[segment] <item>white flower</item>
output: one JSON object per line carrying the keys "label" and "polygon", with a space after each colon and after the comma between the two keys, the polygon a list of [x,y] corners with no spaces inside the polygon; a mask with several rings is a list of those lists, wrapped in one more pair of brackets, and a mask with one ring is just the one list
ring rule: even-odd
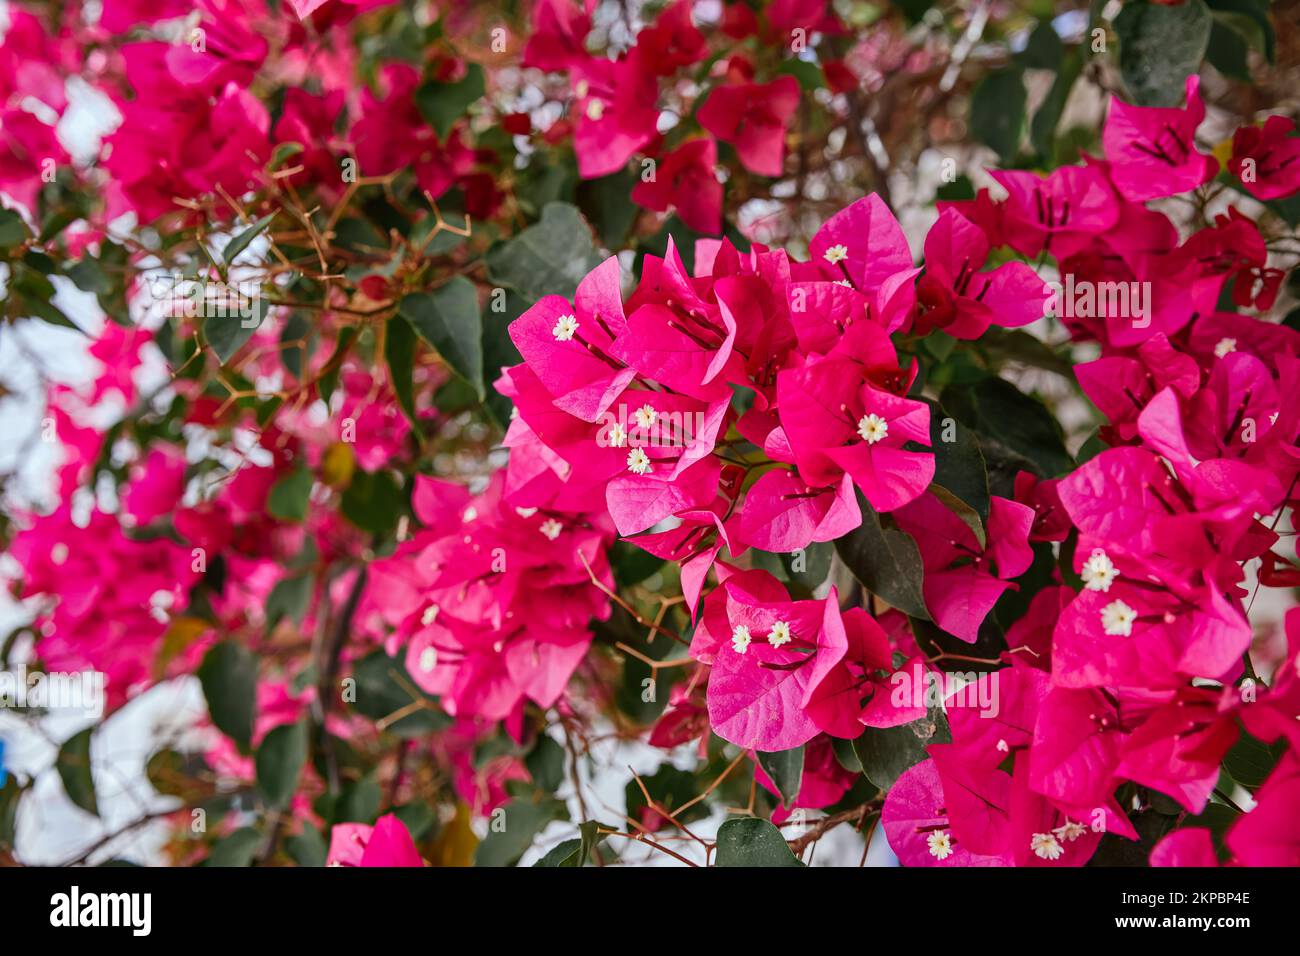
{"label": "white flower", "polygon": [[627,455],[627,464],[628,470],[637,475],[644,475],[649,474],[652,470],[652,466],[650,460],[644,451],[639,448],[635,448]]}
{"label": "white flower", "polygon": [[607,439],[610,447],[619,448],[624,447],[627,442],[627,433],[622,424],[615,422],[609,426],[607,433]]}
{"label": "white flower", "polygon": [[531,517],[538,512],[538,507],[524,507],[516,506],[515,511],[519,517],[526,519]]}
{"label": "white flower", "polygon": [[832,283],[834,284],[848,288],[853,288],[852,283],[845,279],[839,279],[841,280],[836,280]]}
{"label": "white flower", "polygon": [[464,523],[473,522],[478,516],[477,508],[471,505],[465,509],[462,518]]}
{"label": "white flower", "polygon": [[952,855],[953,851],[950,836],[947,831],[932,831],[926,835],[926,840],[930,854],[938,860],[943,860]]}
{"label": "white flower", "polygon": [[870,444],[874,444],[885,438],[888,433],[888,424],[885,419],[872,412],[863,416],[858,423],[858,434]]}
{"label": "white flower", "polygon": [[842,244],[838,244],[829,247],[825,250],[824,255],[825,260],[831,264],[837,264],[847,259],[848,255],[848,250],[846,246]]}
{"label": "white flower", "polygon": [[51,547],[50,555],[52,562],[56,565],[61,565],[66,562],[69,555],[69,548],[67,544],[63,542],[57,542]]}
{"label": "white flower", "polygon": [[1129,637],[1132,632],[1132,626],[1137,617],[1137,611],[1121,600],[1115,600],[1101,609],[1100,614],[1103,630],[1108,635]]}
{"label": "white flower", "polygon": [[1221,358],[1236,350],[1237,342],[1235,338],[1229,337],[1222,338],[1215,346],[1214,351],[1216,357]]}
{"label": "white flower", "polygon": [[783,621],[776,621],[773,626],[769,638],[769,643],[774,647],[779,647],[786,643],[790,642],[792,638],[790,627],[788,623]]}
{"label": "white flower", "polygon": [[544,522],[539,526],[539,530],[547,539],[552,541],[556,540],[563,530],[562,524],[554,518],[550,518]]}
{"label": "white flower", "polygon": [[430,646],[424,649],[419,656],[418,665],[420,670],[426,673],[433,671],[437,664],[437,652],[434,647]]}
{"label": "white flower", "polygon": [[605,108],[605,103],[599,99],[594,98],[588,101],[586,109],[586,113],[589,118],[594,121],[599,121],[603,116]]}
{"label": "white flower", "polygon": [[1094,550],[1082,568],[1080,574],[1088,590],[1107,592],[1113,582],[1120,574],[1104,550],[1099,548]]}
{"label": "white flower", "polygon": [[421,619],[422,626],[427,626],[433,623],[437,618],[439,611],[439,605],[430,605],[423,613]]}
{"label": "white flower", "polygon": [[1052,833],[1060,840],[1066,842],[1072,842],[1076,840],[1087,832],[1085,828],[1080,823],[1071,821],[1067,819],[1065,823],[1059,827],[1053,829]]}
{"label": "white flower", "polygon": [[744,625],[738,625],[734,628],[731,640],[733,649],[737,653],[744,654],[751,642],[751,636],[748,627]]}
{"label": "white flower", "polygon": [[1052,833],[1034,833],[1029,844],[1031,849],[1040,859],[1055,860],[1061,857],[1064,851],[1060,843]]}
{"label": "white flower", "polygon": [[636,410],[633,415],[634,419],[639,427],[644,429],[649,428],[654,424],[657,418],[657,412],[651,405],[647,404]]}
{"label": "white flower", "polygon": [[564,342],[572,340],[578,328],[578,323],[575,316],[571,314],[560,316],[552,330],[553,337],[558,341]]}

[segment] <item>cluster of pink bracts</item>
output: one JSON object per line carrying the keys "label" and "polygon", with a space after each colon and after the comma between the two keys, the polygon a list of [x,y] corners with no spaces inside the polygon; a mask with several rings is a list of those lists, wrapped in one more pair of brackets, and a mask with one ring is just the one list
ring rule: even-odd
{"label": "cluster of pink bracts", "polygon": [[[739,746],[769,753],[845,737],[925,718],[925,708],[891,702],[892,654],[901,651],[916,682],[928,667],[903,623],[892,621],[893,640],[863,609],[841,610],[834,590],[824,600],[793,601],[772,575],[731,564],[749,548],[788,553],[852,532],[863,520],[854,489],[915,539],[924,565],[924,598],[935,624],[972,643],[995,602],[1032,563],[1031,541],[1062,541],[1076,528],[1079,593],[1061,583],[1042,590],[1009,635],[1008,667],[980,679],[999,682],[1000,711],[995,717],[951,704],[952,739],[903,776],[885,803],[884,823],[894,849],[907,864],[1082,864],[1105,832],[1137,837],[1115,789],[1128,780],[1167,794],[1194,816],[1204,809],[1241,724],[1262,741],[1300,743],[1300,675],[1295,672],[1300,613],[1289,618],[1293,649],[1267,688],[1242,677],[1252,637],[1242,563],[1267,556],[1278,539],[1271,520],[1295,490],[1300,407],[1284,398],[1300,387],[1300,336],[1274,323],[1214,308],[1230,275],[1241,304],[1268,308],[1278,286],[1256,226],[1238,214],[1180,242],[1172,222],[1143,202],[1200,186],[1217,172],[1217,162],[1190,146],[1203,111],[1192,80],[1186,110],[1114,106],[1105,131],[1106,159],[1051,174],[997,173],[1010,198],[948,205],[925,240],[925,266],[916,269],[897,221],[874,195],[833,216],[813,239],[809,263],[760,247],[743,254],[724,241],[700,244],[691,276],[671,245],[665,259],[646,258],[640,283],[624,300],[614,259],[587,275],[572,303],[555,296],[538,303],[510,327],[525,363],[505,370],[498,387],[516,403],[503,498],[570,529],[574,506],[602,501],[619,534],[680,566],[683,592],[696,624],[690,654],[709,668],[670,709],[664,743],[700,730],[682,711],[705,708],[711,731]],[[993,497],[983,539],[934,493],[929,406],[915,399],[917,363],[900,363],[889,333],[939,330],[974,339],[991,325],[1022,326],[1044,315],[1052,290],[1022,261],[982,271],[991,248],[1004,244],[1027,257],[1050,251],[1073,282],[1146,281],[1155,286],[1146,315],[1062,315],[1077,340],[1099,340],[1103,356],[1078,368],[1081,386],[1110,420],[1106,449],[1062,479],[1040,481],[1023,474],[1014,500]],[[1288,817],[1300,768],[1290,750],[1227,841],[1242,864],[1297,862],[1300,830]],[[796,806],[823,806],[843,795],[853,777],[822,761]],[[1208,830],[1187,829],[1159,847],[1156,862],[1212,861]],[[1280,169],[1294,192],[1297,165],[1260,160],[1258,169]],[[738,416],[732,387],[754,397]],[[742,440],[766,457],[737,458]]]}

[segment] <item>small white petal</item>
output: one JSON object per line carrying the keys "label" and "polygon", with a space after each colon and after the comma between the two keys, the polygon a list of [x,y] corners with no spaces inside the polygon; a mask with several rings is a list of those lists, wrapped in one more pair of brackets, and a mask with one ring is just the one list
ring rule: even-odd
{"label": "small white petal", "polygon": [[874,413],[870,413],[863,416],[858,422],[858,434],[869,444],[874,444],[884,439],[888,433],[888,422],[880,416]]}
{"label": "small white petal", "polygon": [[744,654],[751,642],[751,636],[748,627],[744,625],[737,625],[734,629],[731,639],[733,650],[738,653]]}

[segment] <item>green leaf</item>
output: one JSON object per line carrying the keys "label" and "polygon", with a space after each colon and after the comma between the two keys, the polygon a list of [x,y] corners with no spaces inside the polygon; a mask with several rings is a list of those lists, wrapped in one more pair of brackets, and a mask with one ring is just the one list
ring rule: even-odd
{"label": "green leaf", "polygon": [[585,865],[590,859],[591,851],[605,839],[598,832],[600,825],[597,821],[586,821],[579,826],[580,837],[561,842],[535,863],[534,867],[578,868]]}
{"label": "green leaf", "polygon": [[942,708],[937,706],[930,709],[928,716],[894,728],[867,728],[861,736],[854,741],[854,750],[869,781],[881,790],[888,791],[904,772],[927,758],[926,747],[931,744],[951,743],[951,735]]}
{"label": "green leaf", "polygon": [[514,289],[531,303],[549,294],[556,294],[571,300],[580,280],[602,261],[594,245],[590,228],[575,207],[566,203],[550,202],[543,209],[540,221],[487,253],[488,278],[491,282]]}
{"label": "green leaf", "polygon": [[385,337],[385,359],[388,366],[390,382],[396,395],[398,403],[417,437],[423,441],[422,428],[416,411],[413,381],[416,341],[415,331],[406,319],[399,315],[388,320]]}
{"label": "green leaf", "polygon": [[1185,79],[1198,69],[1208,47],[1213,19],[1203,0],[1187,0],[1174,6],[1144,2],[1127,2],[1112,23],[1120,41],[1119,58],[1120,73],[1133,103],[1143,106],[1174,107],[1183,104]]}
{"label": "green leaf", "polygon": [[345,517],[358,527],[375,535],[384,535],[396,527],[403,502],[400,489],[395,478],[387,471],[372,472],[356,471],[340,502],[340,508]]}
{"label": "green leaf", "polygon": [[993,149],[1004,163],[1014,161],[1025,125],[1027,95],[1022,71],[1016,67],[991,73],[979,82],[972,93],[970,107],[970,127],[975,139]]}
{"label": "green leaf", "polygon": [[328,847],[319,830],[311,824],[304,824],[301,833],[287,838],[285,844],[288,854],[299,866],[316,868],[325,866],[328,858]]}
{"label": "green leaf", "polygon": [[285,578],[276,583],[266,600],[265,609],[268,632],[273,631],[280,621],[287,619],[297,623],[301,622],[309,606],[313,590],[313,577],[309,573]]}
{"label": "green leaf", "polygon": [[562,801],[550,799],[537,803],[524,799],[514,799],[493,813],[489,819],[489,832],[475,852],[474,863],[475,867],[498,867],[514,865],[531,846],[537,834],[550,822],[567,818],[567,811]]}
{"label": "green leaf", "polygon": [[1222,765],[1236,782],[1249,789],[1253,790],[1261,786],[1271,773],[1282,754],[1283,747],[1280,743],[1271,746],[1243,731],[1238,741],[1229,751]]}
{"label": "green leaf", "polygon": [[935,469],[934,482],[942,486],[973,509],[981,521],[987,521],[989,505],[989,490],[987,469],[977,436],[969,429],[947,414],[938,402],[928,401],[930,408],[930,428],[931,446],[935,456]]}
{"label": "green leaf", "polygon": [[1013,56],[1023,67],[1036,69],[1055,70],[1059,64],[1064,54],[1064,47],[1050,20],[1040,20],[1032,32],[1024,49]]}
{"label": "green leaf", "polygon": [[257,220],[250,226],[233,237],[225,246],[222,253],[223,261],[227,266],[231,264],[239,254],[245,250],[269,225],[275,217],[276,213],[271,213]]}
{"label": "green leaf", "polygon": [[805,866],[794,854],[778,828],[768,821],[755,818],[744,818],[725,821],[718,829],[714,865],[720,867],[801,867]]}
{"label": "green leaf", "polygon": [[[629,781],[625,788],[625,804],[628,818],[640,821],[644,819],[648,804],[641,788],[642,784],[656,805],[666,812],[673,812],[699,795],[703,788],[701,780],[692,772],[678,769],[669,764],[663,764],[651,776],[642,776],[640,786],[636,780]],[[687,823],[707,816],[709,812],[705,801],[699,800],[675,818],[680,822]],[[665,822],[660,822],[660,828],[670,826]]]}
{"label": "green leaf", "polygon": [[374,773],[371,772],[344,786],[333,811],[333,823],[354,822],[373,824],[379,813],[383,798],[383,793]]}
{"label": "green leaf", "polygon": [[1030,126],[1030,141],[1038,155],[1045,161],[1053,160],[1053,147],[1057,128],[1074,84],[1082,72],[1084,59],[1080,49],[1075,47],[1063,55],[1059,62],[1056,76],[1047,94],[1034,114]]}
{"label": "green leaf", "polygon": [[257,749],[255,760],[257,785],[270,806],[279,808],[285,806],[295,791],[308,755],[308,737],[306,725],[302,721],[278,726],[269,731]]}
{"label": "green leaf", "polygon": [[990,486],[996,494],[993,479],[993,459],[1001,447],[1021,457],[1045,477],[1055,477],[1072,470],[1073,462],[1065,448],[1058,423],[1042,403],[1022,393],[1011,383],[996,377],[988,377],[971,386],[949,386],[942,392],[941,403],[956,418],[979,434],[981,446],[990,474]]}
{"label": "green leaf", "polygon": [[564,776],[566,753],[563,747],[548,735],[542,734],[525,761],[525,765],[535,785],[544,792],[553,793],[561,786]]}
{"label": "green leaf", "polygon": [[313,476],[310,470],[304,466],[300,466],[287,475],[281,478],[271,487],[267,500],[267,510],[273,516],[285,521],[298,522],[305,520],[308,509],[310,492],[313,485]]}
{"label": "green leaf", "polygon": [[467,114],[468,107],[485,94],[484,74],[481,66],[470,63],[463,79],[453,83],[426,82],[417,89],[415,95],[416,104],[422,115],[437,134],[440,141],[445,141],[455,122]]}
{"label": "green leaf", "polygon": [[29,232],[21,216],[12,210],[8,209],[0,209],[0,249],[6,251],[19,245],[29,237]]}
{"label": "green leaf", "polygon": [[579,185],[577,195],[582,212],[598,229],[601,241],[607,248],[614,249],[621,247],[641,208],[631,201],[631,194],[639,179],[638,173],[632,168],[626,168],[613,174],[584,182]]}
{"label": "green leaf", "polygon": [[860,527],[836,540],[835,547],[844,563],[866,589],[910,616],[928,620],[930,616],[922,592],[923,568],[917,543],[906,533],[894,527],[885,525],[861,492],[857,491],[858,503],[864,519]]}
{"label": "green leaf", "polygon": [[[376,721],[390,718],[400,711],[410,711],[387,726],[387,730],[400,737],[414,737],[423,735],[447,725],[450,720],[437,709],[431,709],[434,699],[419,689],[412,679],[401,660],[389,656],[382,650],[375,650],[356,663],[353,672],[356,698],[352,705],[356,711]],[[418,702],[421,706],[412,706]]]}
{"label": "green leaf", "polygon": [[969,505],[943,486],[935,482],[929,486],[928,491],[950,511],[954,513],[971,531],[982,549],[986,546],[986,538],[984,526],[978,513]]}
{"label": "green leaf", "polygon": [[74,804],[92,814],[98,816],[96,793],[91,767],[91,738],[94,727],[90,726],[71,737],[60,747],[56,761],[57,771],[67,794]]}
{"label": "green leaf", "polygon": [[245,827],[236,830],[218,841],[213,847],[206,862],[208,867],[247,867],[251,865],[262,838],[258,831],[250,827]]}
{"label": "green leaf", "polygon": [[215,645],[207,653],[197,672],[214,725],[246,751],[252,736],[258,668],[257,659],[246,647],[227,639]]}
{"label": "green leaf", "polygon": [[1269,0],[1205,0],[1216,21],[1239,33],[1248,45],[1263,54],[1269,64],[1275,63],[1276,34],[1272,22]]}
{"label": "green leaf", "polygon": [[778,790],[784,807],[789,808],[798,794],[802,781],[805,757],[803,746],[776,753],[757,752],[758,762]]}
{"label": "green leaf", "polygon": [[[248,316],[234,310],[235,314],[209,315],[203,318],[202,329],[204,338],[224,365],[246,344],[265,319],[271,308],[269,301],[259,296],[251,301]],[[241,300],[240,305],[246,307],[250,305],[249,300]]]}
{"label": "green leaf", "polygon": [[399,312],[422,338],[437,351],[453,370],[473,386],[480,400],[484,397],[482,328],[475,285],[463,276],[457,276],[432,293],[415,293],[405,296],[399,304]]}
{"label": "green leaf", "polygon": [[1249,46],[1244,36],[1221,18],[1223,15],[1215,13],[1205,56],[1207,61],[1226,77],[1249,83],[1251,78],[1248,61]]}

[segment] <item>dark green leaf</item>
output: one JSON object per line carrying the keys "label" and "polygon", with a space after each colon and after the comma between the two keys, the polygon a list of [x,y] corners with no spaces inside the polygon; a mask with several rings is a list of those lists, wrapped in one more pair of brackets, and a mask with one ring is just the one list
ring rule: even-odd
{"label": "dark green leaf", "polygon": [[1056,130],[1073,86],[1082,72],[1084,58],[1077,46],[1064,55],[1057,66],[1057,73],[1046,96],[1033,115],[1030,127],[1030,141],[1039,157],[1047,161],[1052,160]]}
{"label": "dark green leaf", "polygon": [[432,293],[414,293],[403,298],[399,306],[399,312],[422,338],[437,351],[453,370],[473,386],[480,399],[484,396],[482,328],[475,285],[463,276],[457,276]]}
{"label": "dark green leaf", "polygon": [[356,663],[353,673],[356,698],[352,706],[360,713],[374,720],[390,719],[396,713],[406,711],[401,717],[387,726],[387,730],[401,737],[421,736],[448,724],[446,716],[433,707],[433,699],[418,688],[399,659],[390,657],[383,650],[375,650]]}
{"label": "dark green leaf", "polygon": [[300,466],[287,475],[281,478],[271,487],[267,500],[267,510],[273,516],[285,521],[298,522],[305,520],[308,509],[310,492],[313,485],[313,477],[311,471],[304,466]]}
{"label": "dark green leaf", "polygon": [[98,811],[95,787],[91,769],[91,738],[94,727],[90,726],[71,737],[59,748],[56,764],[59,776],[70,799],[79,807],[96,816]]}
{"label": "dark green leaf", "polygon": [[302,721],[278,726],[269,731],[257,749],[255,761],[258,786],[270,806],[279,808],[285,806],[294,793],[308,754],[308,738],[306,725]]}
{"label": "dark green leaf", "polygon": [[601,825],[596,821],[587,821],[579,826],[580,838],[563,841],[534,864],[535,867],[579,868],[590,860],[591,851],[605,838],[597,832]]}
{"label": "dark green leaf", "polygon": [[286,849],[289,855],[299,866],[317,868],[326,866],[328,854],[328,848],[319,830],[311,824],[304,824],[301,833],[288,837],[285,842]]}
{"label": "dark green leaf", "polygon": [[7,250],[16,247],[29,237],[29,232],[21,216],[12,210],[8,209],[0,209],[0,249]]}
{"label": "dark green leaf", "polygon": [[282,579],[275,585],[267,598],[265,608],[268,632],[273,630],[280,621],[287,619],[297,623],[301,622],[309,606],[313,590],[313,578],[309,573]]}
{"label": "dark green leaf", "polygon": [[861,736],[854,741],[854,750],[868,779],[881,790],[888,791],[904,772],[927,758],[926,747],[931,744],[952,742],[947,722],[941,707],[932,707],[926,717],[894,728],[867,728]]}
{"label": "dark green leaf", "polygon": [[580,280],[601,262],[594,245],[590,228],[574,206],[553,201],[544,207],[540,221],[489,252],[487,258],[489,281],[517,290],[527,301],[533,302],[550,293],[571,299]]}
{"label": "dark green leaf", "polygon": [[246,750],[251,740],[255,709],[256,684],[258,671],[257,659],[248,649],[228,639],[217,644],[208,651],[197,671],[214,725],[239,745],[242,750]]}
{"label": "dark green leaf", "polygon": [[975,139],[993,149],[1005,164],[1014,160],[1025,125],[1027,95],[1022,71],[1013,68],[991,73],[978,83],[971,96],[970,113],[971,132]]}
{"label": "dark green leaf", "polygon": [[1142,106],[1174,107],[1183,104],[1185,79],[1197,70],[1206,53],[1212,25],[1212,17],[1203,0],[1189,0],[1173,6],[1143,1],[1126,3],[1113,22],[1120,43],[1119,56],[1120,72],[1132,102]]}
{"label": "dark green leaf", "polygon": [[385,359],[388,366],[390,381],[400,406],[417,437],[422,438],[422,430],[415,406],[413,378],[416,344],[416,335],[410,323],[399,314],[387,322],[385,340]]}
{"label": "dark green leaf", "polygon": [[434,129],[440,141],[445,141],[455,122],[466,115],[469,106],[485,94],[484,72],[481,66],[470,63],[462,80],[452,83],[427,82],[417,89],[415,95],[416,104],[424,118]]}
{"label": "dark green leaf", "polygon": [[383,798],[382,790],[372,771],[357,780],[344,786],[343,790],[334,808],[333,822],[355,822],[373,824],[379,813]]}
{"label": "dark green leaf", "polygon": [[[992,489],[992,459],[998,451],[997,444],[1022,457],[1038,469],[1044,477],[1056,477],[1072,469],[1073,463],[1065,448],[1057,421],[1042,403],[1022,393],[1012,384],[1000,378],[988,377],[972,386],[948,386],[941,396],[942,405],[956,418],[979,434],[983,453],[990,471],[990,485]],[[991,439],[996,446],[991,448],[985,439]]]}
{"label": "dark green leaf", "polygon": [[768,821],[755,818],[742,818],[725,821],[718,829],[714,865],[720,867],[801,867],[805,865],[794,854],[778,828]]}
{"label": "dark green leaf", "polygon": [[947,414],[937,402],[930,401],[930,428],[931,446],[935,456],[935,469],[934,482],[942,486],[973,509],[981,521],[987,521],[989,504],[989,490],[986,466],[977,437],[971,430]]}
{"label": "dark green leaf", "polygon": [[804,746],[776,753],[757,752],[757,761],[779,791],[783,807],[789,808],[798,794],[802,781],[804,765]]}
{"label": "dark green leaf", "polygon": [[261,296],[251,299],[240,299],[239,309],[230,309],[226,315],[215,314],[206,316],[202,323],[203,336],[224,365],[242,346],[246,344],[265,319],[271,307],[270,302]]}
{"label": "dark green leaf", "polygon": [[1263,784],[1281,757],[1282,748],[1279,744],[1271,746],[1243,731],[1238,741],[1229,751],[1224,760],[1223,766],[1236,782],[1249,789],[1254,790]]}
{"label": "dark green leaf", "polygon": [[564,803],[558,800],[548,800],[538,803],[523,799],[515,799],[494,812],[489,819],[489,832],[475,852],[474,865],[478,867],[491,867],[512,866],[530,848],[537,834],[550,822],[568,818]]}
{"label": "dark green leaf", "polygon": [[553,793],[560,787],[564,778],[566,755],[564,748],[551,737],[544,734],[538,738],[537,743],[526,759],[525,765],[536,786],[544,792]]}
{"label": "dark green leaf", "polygon": [[206,862],[208,867],[247,867],[251,865],[262,838],[258,831],[248,826],[236,830],[218,841],[213,847]]}
{"label": "dark green leaf", "polygon": [[356,471],[340,502],[340,508],[345,517],[359,528],[377,535],[384,535],[396,527],[402,505],[401,491],[395,478],[386,470],[372,473]]}
{"label": "dark green leaf", "polygon": [[928,620],[930,616],[922,592],[923,568],[918,548],[914,540],[904,532],[892,526],[886,526],[861,493],[857,491],[858,503],[863,515],[862,526],[835,541],[835,547],[844,563],[865,588],[910,616]]}
{"label": "dark green leaf", "polygon": [[222,253],[223,260],[226,265],[230,265],[240,253],[244,251],[269,225],[275,217],[276,213],[271,213],[257,220],[247,228],[232,238],[226,245]]}

